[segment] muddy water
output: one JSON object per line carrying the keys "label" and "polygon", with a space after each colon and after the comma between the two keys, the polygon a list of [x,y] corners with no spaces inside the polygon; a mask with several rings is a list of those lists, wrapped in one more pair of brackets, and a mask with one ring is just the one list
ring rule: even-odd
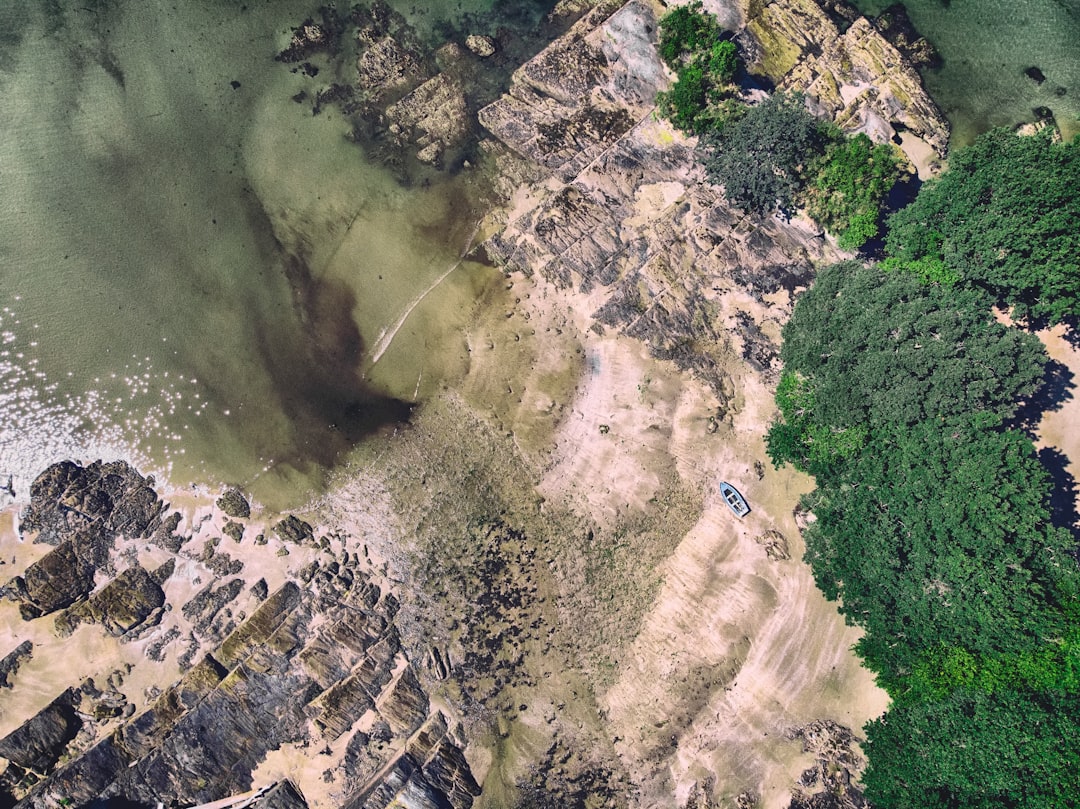
{"label": "muddy water", "polygon": [[[0,400],[0,483],[10,473],[19,492],[44,465],[60,458],[124,457],[167,474],[172,482],[225,481],[246,485],[269,504],[307,495],[357,440],[408,416],[409,405],[462,368],[466,354],[461,330],[493,271],[461,260],[484,208],[469,173],[407,189],[344,137],[350,126],[332,109],[318,116],[289,99],[309,82],[271,59],[288,41],[290,29],[314,11],[312,4],[290,0],[249,3],[94,2],[55,0],[0,9]],[[432,39],[449,25],[494,25],[507,3],[473,0],[438,4],[397,3]]]}

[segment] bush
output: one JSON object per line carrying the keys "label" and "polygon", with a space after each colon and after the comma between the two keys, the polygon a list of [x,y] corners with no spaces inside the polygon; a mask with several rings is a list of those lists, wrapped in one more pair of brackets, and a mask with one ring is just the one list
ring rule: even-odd
{"label": "bush", "polygon": [[679,129],[690,134],[702,131],[698,119],[707,106],[707,85],[704,71],[698,65],[692,64],[680,69],[677,80],[670,91],[659,94],[657,101],[661,113]]}
{"label": "bush", "polygon": [[678,71],[685,55],[697,52],[707,51],[715,41],[720,31],[717,21],[713,16],[703,12],[700,0],[673,9],[659,21],[660,35],[659,50],[661,57],[672,70]]}
{"label": "bush", "polygon": [[724,85],[731,84],[734,78],[738,68],[737,48],[734,42],[730,40],[721,40],[714,43],[711,50],[708,66],[709,77],[715,82]]}
{"label": "bush", "polygon": [[850,138],[841,135],[829,143],[824,154],[809,170],[812,177],[808,191],[807,212],[819,224],[837,236],[841,249],[856,249],[878,234],[878,222],[882,202],[899,177],[899,162],[893,148],[887,145],[874,145],[864,133]]}

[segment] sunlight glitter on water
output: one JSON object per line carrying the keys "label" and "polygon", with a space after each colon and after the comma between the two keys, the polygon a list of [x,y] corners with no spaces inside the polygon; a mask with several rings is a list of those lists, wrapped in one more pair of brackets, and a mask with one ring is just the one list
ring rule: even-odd
{"label": "sunlight glitter on water", "polygon": [[6,486],[9,475],[17,500],[26,501],[30,483],[47,465],[67,458],[85,461],[124,459],[164,480],[170,475],[174,458],[186,454],[182,443],[192,421],[203,417],[208,406],[197,380],[158,370],[152,357],[133,355],[117,365],[116,370],[94,378],[94,387],[76,393],[65,389],[63,382],[49,379],[36,352],[37,341],[32,339],[40,325],[22,321],[15,302],[0,309],[0,485]]}

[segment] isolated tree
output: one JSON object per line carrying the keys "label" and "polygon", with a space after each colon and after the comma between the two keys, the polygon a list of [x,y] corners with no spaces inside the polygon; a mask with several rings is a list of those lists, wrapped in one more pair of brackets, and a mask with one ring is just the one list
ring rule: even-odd
{"label": "isolated tree", "polygon": [[743,116],[718,132],[706,135],[703,139],[706,150],[705,164],[710,180],[722,185],[729,200],[745,209],[765,214],[776,208],[787,209],[793,205],[804,184],[803,172],[808,161],[819,147],[821,139],[817,120],[807,111],[802,94],[778,91],[758,105],[748,108]]}

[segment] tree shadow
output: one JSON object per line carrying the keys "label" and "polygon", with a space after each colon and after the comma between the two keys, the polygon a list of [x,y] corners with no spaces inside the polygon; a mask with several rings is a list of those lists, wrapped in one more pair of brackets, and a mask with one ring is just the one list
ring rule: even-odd
{"label": "tree shadow", "polygon": [[1050,475],[1053,482],[1053,488],[1050,495],[1051,522],[1057,527],[1064,528],[1072,534],[1076,547],[1080,549],[1080,515],[1077,511],[1077,483],[1068,469],[1069,459],[1059,449],[1052,447],[1045,447],[1037,451],[1038,458]]}
{"label": "tree shadow", "polygon": [[1010,422],[1011,426],[1033,436],[1045,414],[1059,410],[1064,404],[1074,398],[1072,390],[1075,383],[1075,375],[1067,366],[1056,360],[1050,359],[1047,364],[1043,375],[1042,384],[1036,393],[1022,402]]}

